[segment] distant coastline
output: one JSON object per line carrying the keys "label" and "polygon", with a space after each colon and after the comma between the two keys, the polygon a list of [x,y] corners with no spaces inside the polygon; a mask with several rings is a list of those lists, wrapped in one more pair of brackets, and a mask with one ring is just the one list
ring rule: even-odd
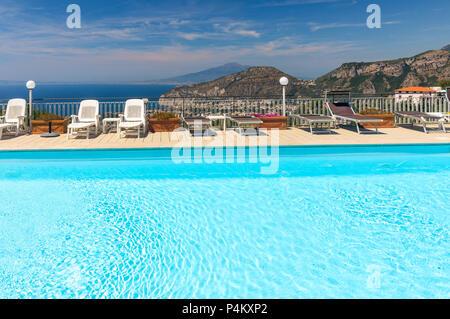
{"label": "distant coastline", "polygon": [[[53,83],[49,82],[45,83],[41,83],[37,82],[36,88],[33,92],[33,97],[35,100],[44,99],[78,99],[101,98],[131,98],[158,97],[176,86],[167,84],[150,84],[149,82],[115,83]],[[6,84],[0,82],[0,100],[6,100],[14,98],[28,98],[28,92],[25,86],[25,82],[19,82]]]}

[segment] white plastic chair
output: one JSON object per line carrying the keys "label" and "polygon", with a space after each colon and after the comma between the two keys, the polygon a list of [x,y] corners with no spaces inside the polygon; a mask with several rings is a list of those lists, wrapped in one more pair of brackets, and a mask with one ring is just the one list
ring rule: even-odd
{"label": "white plastic chair", "polygon": [[91,129],[94,128],[97,135],[98,134],[100,127],[99,102],[96,100],[83,100],[80,104],[78,115],[71,115],[71,124],[68,125],[68,132],[67,137],[69,140],[70,136],[77,136],[82,134],[86,134],[86,138],[89,139]]}
{"label": "white plastic chair", "polygon": [[11,130],[15,131],[15,136],[19,136],[20,128],[25,126],[25,122],[26,108],[27,102],[23,99],[13,99],[8,101],[7,108],[5,116],[0,116],[0,140],[3,134],[3,130],[7,131]]}
{"label": "white plastic chair", "polygon": [[[120,115],[120,119],[118,127],[118,134],[121,139],[122,134],[129,135],[135,135],[140,138],[141,134],[141,129],[146,134],[147,128],[147,123],[145,115],[145,104],[143,100],[139,99],[131,99],[126,101],[124,112],[125,113]],[[134,133],[129,131],[136,131]]]}

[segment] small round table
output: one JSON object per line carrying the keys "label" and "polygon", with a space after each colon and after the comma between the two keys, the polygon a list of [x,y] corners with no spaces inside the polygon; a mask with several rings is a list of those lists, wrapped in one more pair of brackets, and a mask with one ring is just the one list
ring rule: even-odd
{"label": "small round table", "polygon": [[115,128],[116,132],[118,132],[118,128],[120,120],[120,118],[104,118],[102,122],[103,129],[103,133],[106,134],[108,129],[112,129],[115,124]]}

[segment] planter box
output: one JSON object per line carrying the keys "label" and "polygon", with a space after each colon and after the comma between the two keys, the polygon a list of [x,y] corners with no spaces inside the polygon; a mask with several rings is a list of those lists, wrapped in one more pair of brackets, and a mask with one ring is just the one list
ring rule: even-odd
{"label": "planter box", "polygon": [[286,130],[287,128],[287,117],[281,116],[279,117],[260,117],[259,119],[264,122],[260,125],[261,130],[262,129],[273,129]]}
{"label": "planter box", "polygon": [[158,119],[149,119],[149,130],[154,133],[155,132],[172,132],[180,127],[180,118],[172,118],[170,119],[166,119],[162,120]]}
{"label": "planter box", "polygon": [[38,120],[33,120],[31,121],[32,129],[32,134],[39,134],[48,133],[49,129],[49,122],[53,123],[52,124],[52,132],[58,133],[60,134],[64,134],[67,132],[68,120],[66,119],[64,120],[54,120],[50,121]]}
{"label": "planter box", "polygon": [[[357,114],[359,115],[376,119],[381,119],[384,121],[382,122],[377,123],[378,128],[394,128],[395,126],[395,115],[393,114],[379,114],[375,115]],[[375,128],[375,125],[372,123],[369,123],[365,124],[360,124],[365,128]]]}

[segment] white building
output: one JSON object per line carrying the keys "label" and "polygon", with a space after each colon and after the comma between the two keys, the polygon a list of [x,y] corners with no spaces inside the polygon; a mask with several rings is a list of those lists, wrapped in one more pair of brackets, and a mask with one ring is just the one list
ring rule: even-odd
{"label": "white building", "polygon": [[408,88],[404,88],[396,90],[395,94],[395,98],[396,102],[408,101],[412,101],[414,103],[418,103],[420,102],[422,98],[437,97],[439,92],[431,88],[425,87],[406,87]]}

